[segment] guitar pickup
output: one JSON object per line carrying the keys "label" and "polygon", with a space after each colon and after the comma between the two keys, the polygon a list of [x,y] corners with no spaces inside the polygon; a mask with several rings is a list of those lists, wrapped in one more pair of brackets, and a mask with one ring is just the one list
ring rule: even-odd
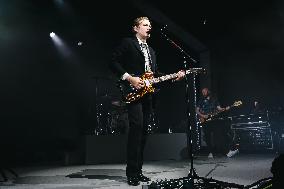
{"label": "guitar pickup", "polygon": [[144,82],[147,87],[151,85],[150,81],[148,80],[144,80]]}

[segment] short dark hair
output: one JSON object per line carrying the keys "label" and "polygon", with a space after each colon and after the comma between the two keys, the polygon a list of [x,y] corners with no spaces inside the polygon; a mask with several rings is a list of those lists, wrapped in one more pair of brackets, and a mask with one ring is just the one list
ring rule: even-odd
{"label": "short dark hair", "polygon": [[138,27],[142,20],[147,20],[151,23],[148,17],[142,16],[143,17],[138,17],[134,19],[132,27],[132,30],[135,34],[134,27]]}

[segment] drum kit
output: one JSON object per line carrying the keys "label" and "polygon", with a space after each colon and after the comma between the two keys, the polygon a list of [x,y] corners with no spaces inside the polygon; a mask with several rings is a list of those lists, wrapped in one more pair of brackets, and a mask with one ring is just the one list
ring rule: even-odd
{"label": "drum kit", "polygon": [[[113,95],[109,95],[107,94],[102,96],[101,96],[97,99],[96,108],[96,125],[92,131],[91,130],[92,134],[97,135],[115,135],[126,134],[128,130],[129,126],[128,121],[128,113],[126,105],[126,103],[121,100],[117,97]],[[157,119],[154,113],[154,111],[150,116],[149,124],[147,126],[147,131],[150,135],[151,134],[158,132],[158,126]]]}
{"label": "drum kit", "polygon": [[99,135],[111,135],[124,134],[126,131],[128,122],[126,104],[121,101],[116,99],[111,95],[106,94],[106,95],[101,96],[97,99],[96,108],[96,125],[94,129],[94,133],[92,134]]}
{"label": "drum kit", "polygon": [[[126,102],[122,101],[121,92],[117,87],[117,83],[116,79],[111,78],[103,76],[99,76],[95,75],[96,76],[90,76],[92,83],[92,87],[95,86],[94,91],[94,97],[95,98],[91,99],[89,108],[88,112],[89,116],[90,124],[85,130],[85,134],[98,135],[118,135],[127,133],[129,128],[128,121],[128,114],[126,104]],[[153,112],[150,118],[147,130],[148,133],[152,133],[157,132],[158,126],[156,117]]]}

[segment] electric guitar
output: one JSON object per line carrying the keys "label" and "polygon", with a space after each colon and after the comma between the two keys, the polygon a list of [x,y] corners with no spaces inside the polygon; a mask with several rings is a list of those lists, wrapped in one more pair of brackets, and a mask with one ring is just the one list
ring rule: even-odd
{"label": "electric guitar", "polygon": [[[126,103],[130,103],[136,101],[141,98],[145,95],[149,93],[154,93],[156,89],[153,85],[158,83],[172,79],[177,78],[177,73],[170,74],[159,77],[154,78],[153,73],[151,72],[147,72],[140,76],[140,79],[144,81],[145,86],[141,89],[137,89],[133,86],[127,81],[123,80],[119,80],[117,84],[122,94],[122,100]],[[192,74],[205,73],[205,69],[201,68],[191,68],[187,70],[186,70],[185,74]]]}
{"label": "electric guitar", "polygon": [[[216,116],[223,112],[227,111],[229,110],[225,110],[221,111],[218,111],[207,114],[208,116],[208,118],[199,117],[199,123],[202,124],[209,121],[214,120],[212,119],[216,118]],[[242,101],[236,101],[231,105],[229,106],[231,110],[232,107],[237,107],[241,105],[242,105]]]}

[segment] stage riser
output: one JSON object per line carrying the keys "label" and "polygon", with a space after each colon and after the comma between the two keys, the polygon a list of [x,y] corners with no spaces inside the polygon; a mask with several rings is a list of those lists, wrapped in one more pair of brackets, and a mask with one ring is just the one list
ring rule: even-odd
{"label": "stage riser", "polygon": [[[88,164],[111,163],[125,163],[126,157],[126,153],[127,135],[102,135],[96,136],[92,135],[88,135],[85,139],[86,146],[85,157],[85,163]],[[186,133],[173,133],[169,134],[150,134],[148,137],[144,153],[144,161],[167,160],[173,159],[178,160],[188,157],[187,148],[187,140]]]}

